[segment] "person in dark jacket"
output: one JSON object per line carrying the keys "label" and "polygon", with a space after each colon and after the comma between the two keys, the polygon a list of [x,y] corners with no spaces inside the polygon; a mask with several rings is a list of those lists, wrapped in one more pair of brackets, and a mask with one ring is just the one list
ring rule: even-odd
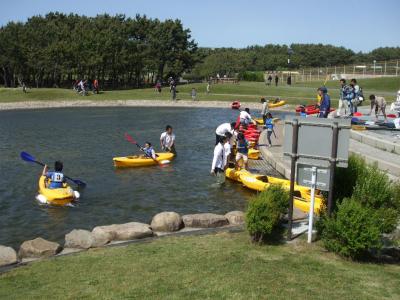
{"label": "person in dark jacket", "polygon": [[330,111],[331,101],[330,102],[330,97],[328,94],[327,88],[325,87],[321,87],[318,89],[318,93],[321,98],[320,107],[320,112],[319,117],[322,118],[327,118]]}

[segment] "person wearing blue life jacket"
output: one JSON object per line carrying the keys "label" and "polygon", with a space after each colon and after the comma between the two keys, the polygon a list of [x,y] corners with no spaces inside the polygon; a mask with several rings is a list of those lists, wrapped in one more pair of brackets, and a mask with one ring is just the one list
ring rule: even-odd
{"label": "person wearing blue life jacket", "polygon": [[245,138],[243,133],[239,133],[237,137],[237,151],[235,159],[236,161],[237,166],[239,162],[242,158],[244,164],[244,168],[247,169],[248,169],[248,156],[249,146],[248,142]]}
{"label": "person wearing blue life jacket", "polygon": [[140,149],[144,152],[145,156],[146,157],[152,159],[156,159],[157,157],[155,152],[153,148],[151,143],[150,142],[146,142],[144,147]]}
{"label": "person wearing blue life jacket", "polygon": [[267,139],[269,144],[268,147],[270,147],[272,146],[271,137],[272,133],[274,133],[274,127],[273,118],[271,113],[268,113],[266,116],[265,123],[265,127],[267,131]]}
{"label": "person wearing blue life jacket", "polygon": [[328,91],[326,87],[320,87],[318,90],[319,95],[321,98],[320,106],[320,110],[319,117],[322,118],[327,118],[330,111],[331,102],[330,97],[328,94]]}
{"label": "person wearing blue life jacket", "polygon": [[54,167],[55,171],[48,171],[48,167],[49,166],[45,165],[41,176],[45,176],[50,182],[47,186],[47,188],[52,189],[62,188],[65,181],[64,174],[62,173],[63,167],[63,163],[60,161],[56,161],[54,165]]}

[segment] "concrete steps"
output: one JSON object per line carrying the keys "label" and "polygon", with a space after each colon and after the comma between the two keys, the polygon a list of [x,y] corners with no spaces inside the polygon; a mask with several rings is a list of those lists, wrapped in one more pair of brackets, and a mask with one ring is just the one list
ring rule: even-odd
{"label": "concrete steps", "polygon": [[388,151],[382,150],[376,147],[376,145],[371,145],[358,141],[354,139],[351,139],[349,149],[351,153],[357,154],[364,158],[366,162],[372,164],[376,163],[378,168],[388,173],[389,177],[393,180],[399,180],[400,176],[400,155]]}

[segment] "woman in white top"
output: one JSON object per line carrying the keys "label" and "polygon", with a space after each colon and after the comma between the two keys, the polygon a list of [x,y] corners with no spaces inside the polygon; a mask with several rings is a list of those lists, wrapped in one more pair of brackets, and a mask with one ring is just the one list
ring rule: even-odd
{"label": "woman in white top", "polygon": [[211,169],[211,174],[215,176],[220,177],[225,176],[224,173],[227,163],[226,150],[224,146],[228,141],[228,137],[224,136],[220,141],[215,147],[214,150],[214,154]]}
{"label": "woman in white top", "polygon": [[222,138],[228,133],[232,134],[233,136],[236,124],[235,122],[231,123],[224,123],[218,126],[215,133],[216,133],[216,141],[215,145],[217,145]]}
{"label": "woman in white top", "polygon": [[169,125],[166,126],[166,131],[161,134],[160,139],[160,144],[163,151],[167,151],[176,154],[175,145],[175,135],[173,134],[173,130],[171,126]]}
{"label": "woman in white top", "polygon": [[240,112],[240,123],[243,125],[247,125],[253,122],[252,117],[251,117],[249,108],[245,108],[245,110]]}

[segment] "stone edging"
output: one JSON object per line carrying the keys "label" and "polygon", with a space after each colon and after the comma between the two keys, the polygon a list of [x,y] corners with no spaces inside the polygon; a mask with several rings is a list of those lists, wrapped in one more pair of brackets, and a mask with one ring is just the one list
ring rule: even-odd
{"label": "stone edging", "polygon": [[158,238],[172,235],[177,236],[193,234],[204,234],[218,232],[218,230],[227,231],[243,230],[244,220],[244,213],[240,211],[231,211],[224,215],[209,213],[190,214],[181,216],[174,212],[162,212],[154,216],[152,220],[151,225],[147,224],[134,222],[95,227],[92,231],[75,229],[65,235],[65,240],[64,247],[57,243],[48,241],[40,237],[33,240],[26,241],[21,244],[18,254],[15,250],[10,247],[0,246],[0,273],[5,272],[19,266],[25,265],[33,261],[55,257],[63,256],[88,250],[92,248],[99,248],[119,246],[139,242],[150,241]]}

